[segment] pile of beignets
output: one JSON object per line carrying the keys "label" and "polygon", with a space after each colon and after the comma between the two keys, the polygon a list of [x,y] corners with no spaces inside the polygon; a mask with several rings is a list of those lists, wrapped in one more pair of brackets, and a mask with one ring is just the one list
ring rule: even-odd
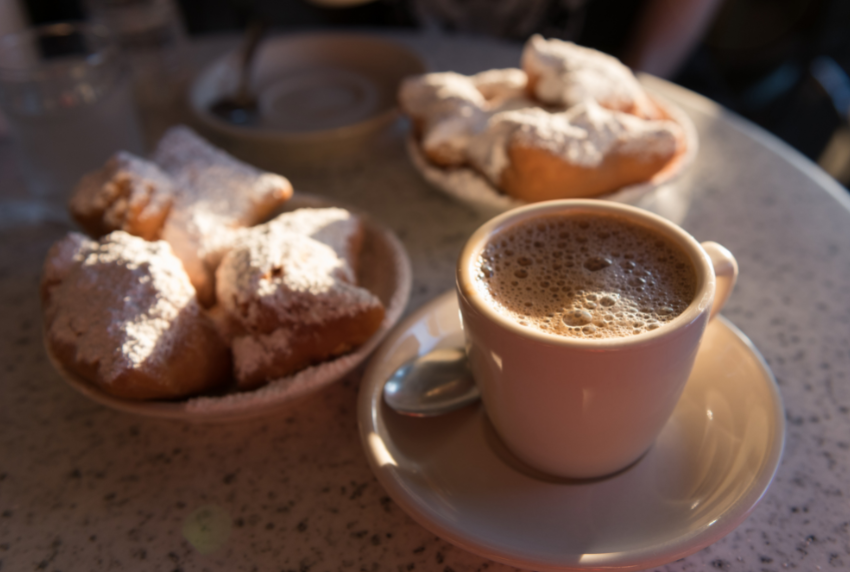
{"label": "pile of beignets", "polygon": [[686,141],[683,130],[645,92],[629,68],[612,56],[568,42],[535,35],[529,39],[523,50],[521,67],[486,71],[470,76],[450,72],[426,74],[405,79],[398,94],[401,108],[411,120],[417,145],[430,164],[443,169],[473,168],[496,189],[512,197],[529,202],[562,198],[594,197],[633,184],[648,181],[685,151]]}
{"label": "pile of beignets", "polygon": [[73,232],[55,244],[48,253],[41,284],[46,344],[63,367],[112,395],[132,400],[171,399],[218,391],[251,389],[358,348],[378,330],[385,316],[381,300],[357,284],[357,267],[365,232],[361,219],[342,208],[297,209],[263,222],[293,195],[292,185],[282,176],[257,170],[214,147],[183,125],[166,132],[149,160],[119,151],[100,169],[83,177],[68,204],[72,215],[89,236]]}

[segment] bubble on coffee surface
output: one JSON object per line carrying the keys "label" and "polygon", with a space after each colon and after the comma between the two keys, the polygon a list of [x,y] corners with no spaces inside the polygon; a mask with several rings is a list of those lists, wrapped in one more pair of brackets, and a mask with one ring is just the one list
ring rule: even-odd
{"label": "bubble on coffee surface", "polygon": [[520,224],[501,232],[496,239],[487,244],[478,261],[477,288],[491,306],[521,325],[550,333],[585,339],[598,339],[624,337],[655,330],[682,313],[692,300],[696,289],[696,274],[687,254],[671,241],[653,231],[617,217],[592,215],[557,215]]}

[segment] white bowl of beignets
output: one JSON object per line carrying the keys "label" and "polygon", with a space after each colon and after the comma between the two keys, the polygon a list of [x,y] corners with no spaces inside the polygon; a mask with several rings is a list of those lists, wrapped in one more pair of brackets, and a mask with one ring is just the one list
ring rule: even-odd
{"label": "white bowl of beignets", "polygon": [[393,234],[365,216],[306,195],[294,195],[286,178],[253,168],[217,150],[186,128],[178,127],[166,134],[150,160],[118,152],[103,168],[83,178],[70,203],[72,215],[91,236],[72,232],[53,247],[47,257],[41,286],[46,346],[50,357],[65,379],[84,394],[116,409],[153,416],[208,421],[250,417],[268,413],[345,375],[365,358],[402,313],[409,295],[411,276],[406,252]]}
{"label": "white bowl of beignets", "polygon": [[533,36],[523,49],[522,68],[491,70],[469,76],[449,72],[424,74],[406,79],[399,92],[399,102],[412,124],[406,145],[413,164],[433,186],[489,215],[531,202],[563,198],[604,198],[663,210],[662,193],[691,164],[698,150],[696,130],[686,114],[663,98],[650,95],[630,70],[613,57],[570,43]]}

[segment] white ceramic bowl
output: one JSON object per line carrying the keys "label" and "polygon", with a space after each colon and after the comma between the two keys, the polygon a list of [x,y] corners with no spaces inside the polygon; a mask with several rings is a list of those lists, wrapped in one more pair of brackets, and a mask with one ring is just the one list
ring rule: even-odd
{"label": "white ceramic bowl", "polygon": [[325,163],[330,159],[338,159],[362,146],[364,142],[390,125],[399,116],[395,97],[403,77],[426,72],[426,66],[416,54],[396,42],[369,35],[342,33],[300,33],[272,37],[262,44],[253,66],[251,84],[258,97],[261,117],[258,126],[242,126],[231,124],[209,113],[210,106],[221,97],[234,92],[238,78],[238,54],[231,53],[214,62],[200,73],[190,90],[189,103],[196,128],[216,144],[240,158],[266,169],[284,172],[314,163]]}
{"label": "white ceramic bowl", "polygon": [[[364,243],[359,262],[358,279],[360,285],[375,294],[385,306],[384,320],[377,332],[355,351],[302,370],[287,377],[274,380],[259,388],[247,391],[238,391],[234,388],[225,392],[168,401],[135,401],[112,396],[65,368],[55,357],[45,342],[45,347],[54,366],[65,382],[89,399],[115,410],[147,417],[202,423],[221,423],[261,417],[274,414],[290,406],[292,402],[321,389],[343,378],[367,358],[400,318],[408,302],[412,281],[411,265],[407,253],[399,240],[392,232],[363,213],[359,213],[365,224]],[[306,208],[324,208],[334,206],[343,206],[314,195],[296,193],[280,212]]]}

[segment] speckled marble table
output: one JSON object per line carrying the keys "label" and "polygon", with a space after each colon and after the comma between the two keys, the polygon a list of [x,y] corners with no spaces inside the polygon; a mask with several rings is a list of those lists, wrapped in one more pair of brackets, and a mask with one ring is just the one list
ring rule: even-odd
{"label": "speckled marble table", "polygon": [[[0,570],[90,571],[95,570],[225,571],[414,570],[458,571],[507,568],[456,548],[420,527],[391,500],[371,474],[358,439],[355,405],[359,379],[356,374],[296,404],[273,418],[227,425],[192,425],[128,416],[92,403],[64,384],[50,365],[42,347],[37,290],[41,263],[49,245],[68,230],[61,222],[39,222],[7,201],[26,197],[6,139],[0,140],[0,194],[5,210],[0,221]],[[694,167],[679,183],[692,199],[682,224],[700,240],[719,240],[736,254],[742,271],[738,287],[723,313],[754,341],[775,373],[787,411],[786,450],[775,481],[753,513],[733,533],[700,552],[659,569],[667,571],[757,571],[850,569],[850,202],[844,190],[784,144],[699,97],[669,85],[659,87],[690,114],[698,128],[702,148]],[[463,242],[484,218],[429,188],[408,163],[397,132],[371,150],[369,159],[294,178],[298,188],[359,206],[396,231],[410,253],[414,274],[410,311],[453,286],[453,264]],[[516,65],[520,46],[492,41],[395,35],[422,54],[433,69],[465,72]],[[207,56],[233,43],[210,41],[196,49]]]}

